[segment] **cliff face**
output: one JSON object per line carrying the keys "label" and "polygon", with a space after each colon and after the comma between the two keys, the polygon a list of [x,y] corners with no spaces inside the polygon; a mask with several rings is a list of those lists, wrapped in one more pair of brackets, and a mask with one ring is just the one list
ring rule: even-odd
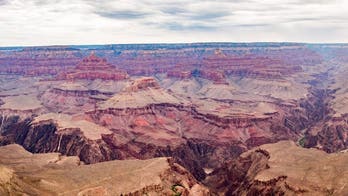
{"label": "cliff face", "polygon": [[[129,45],[97,46],[90,48],[78,46],[69,48],[55,47],[21,48],[14,50],[0,50],[0,113],[0,145],[16,143],[33,153],[59,152],[64,155],[77,156],[88,165],[112,160],[137,159],[150,159],[156,157],[171,157],[174,162],[180,164],[198,180],[203,181],[208,174],[212,189],[227,194],[241,194],[246,192],[246,187],[252,187],[250,194],[284,193],[288,188],[302,192],[302,190],[289,185],[286,177],[280,175],[267,182],[256,180],[256,174],[268,168],[269,158],[266,151],[255,152],[249,157],[239,157],[240,154],[260,145],[286,140],[298,141],[303,147],[315,147],[332,153],[347,148],[347,100],[346,75],[348,74],[344,56],[346,50],[340,46],[333,46],[337,49],[314,45],[279,43],[258,44],[217,44]],[[160,189],[157,185],[138,190],[137,194],[145,190],[156,190]],[[209,175],[210,170],[222,168],[214,171],[214,175]],[[98,188],[86,191],[103,191]],[[223,172],[233,170],[232,174]]]}
{"label": "cliff face", "polygon": [[[144,75],[149,76],[161,73],[166,73],[170,77],[175,77],[186,78],[199,75],[215,82],[226,82],[222,80],[225,76],[236,75],[241,75],[252,78],[257,77],[263,79],[277,79],[282,78],[287,75],[301,71],[300,65],[312,65],[320,63],[322,60],[320,56],[304,45],[300,44],[289,44],[269,46],[269,48],[262,46],[242,46],[211,44],[204,45],[199,44],[173,47],[160,46],[157,49],[149,50],[150,45],[144,48],[134,47],[118,47],[110,48],[101,46],[97,49],[83,50],[76,47],[48,47],[28,48],[18,49],[10,53],[6,52],[0,53],[0,71],[8,73],[21,74],[32,76],[49,75],[56,75],[61,79],[93,79],[100,78],[108,80],[119,80],[127,78],[127,73],[131,75]],[[95,52],[95,54],[105,57],[105,59],[99,59],[92,56],[82,59],[89,52]],[[93,62],[93,67],[98,68],[93,71],[87,70],[89,62]],[[116,66],[119,70],[106,64],[106,59]]]}
{"label": "cliff face", "polygon": [[313,149],[304,149],[289,141],[283,141],[278,143],[262,145],[255,149],[242,154],[239,158],[212,172],[206,179],[206,184],[214,186],[211,188],[222,195],[295,195],[299,194],[306,195],[325,195],[329,194],[338,195],[346,195],[348,190],[344,185],[347,181],[347,169],[346,164],[348,160],[346,153],[328,154],[319,150]]}
{"label": "cliff face", "polygon": [[1,66],[0,71],[6,73],[26,75],[30,76],[51,75],[55,75],[64,70],[68,68],[73,66],[80,61],[81,55],[79,51],[71,48],[63,47],[50,47],[46,48],[42,47],[43,48],[26,48],[19,50],[11,51],[10,53],[4,52],[0,53],[0,62]]}
{"label": "cliff face", "polygon": [[[151,77],[143,77],[130,82],[120,91],[112,95],[103,91],[92,91],[84,83],[52,84],[53,88],[44,89],[40,98],[43,105],[52,113],[39,114],[26,120],[22,117],[11,117],[11,113],[0,118],[2,128],[0,144],[18,143],[31,152],[39,153],[50,152],[59,152],[65,155],[77,156],[86,163],[94,163],[118,159],[127,159],[131,158],[144,159],[156,157],[170,156],[187,169],[199,180],[203,180],[206,175],[204,168],[219,168],[223,162],[234,158],[247,149],[260,145],[285,139],[297,140],[301,135],[301,130],[310,125],[317,120],[311,113],[322,113],[320,107],[315,106],[323,100],[314,93],[310,95],[305,99],[288,103],[278,99],[263,100],[237,101],[228,99],[220,101],[199,99],[192,100],[176,95],[174,91],[163,89],[158,81]],[[104,99],[95,99],[96,95],[104,95]],[[318,111],[311,111],[314,107]],[[64,113],[55,113],[61,111]]]}
{"label": "cliff face", "polygon": [[124,71],[119,70],[110,64],[105,59],[98,57],[93,53],[91,55],[85,58],[78,64],[76,66],[74,69],[68,70],[65,72],[59,73],[57,79],[62,80],[73,80],[82,79],[93,80],[97,79],[108,80],[122,80],[128,78],[128,74]]}
{"label": "cliff face", "polygon": [[135,160],[115,161],[105,162],[97,164],[84,165],[75,157],[66,157],[56,153],[32,154],[26,151],[21,147],[17,145],[0,146],[0,176],[0,192],[3,195],[24,194],[35,195],[54,195],[58,194],[63,195],[138,195],[146,194],[155,195],[169,195],[173,194],[190,195],[210,195],[208,189],[195,180],[193,176],[181,166],[174,162],[174,160],[169,158],[160,158],[144,160]]}
{"label": "cliff face", "polygon": [[346,117],[339,118],[329,119],[323,122],[318,126],[314,127],[307,132],[303,139],[303,146],[310,148],[314,148],[313,147],[321,149],[329,153],[337,152],[343,150],[347,149],[348,145],[348,138],[347,134],[348,126]]}
{"label": "cliff face", "polygon": [[[312,105],[311,108],[323,108],[322,112],[317,112],[315,109],[311,116],[319,120],[317,122],[314,126],[308,128],[304,135],[302,142],[303,146],[308,147],[314,147],[330,153],[347,149],[348,145],[347,134],[348,126],[347,122],[348,116],[347,97],[348,93],[346,85],[348,69],[346,64],[333,68],[321,77],[322,81],[328,81],[327,84],[318,96],[323,97],[321,102],[315,105]],[[339,49],[340,53],[335,54],[341,57],[339,59],[345,62],[342,58],[345,50],[348,56],[347,50]],[[338,52],[334,50],[330,52]]]}
{"label": "cliff face", "polygon": [[[16,142],[32,153],[59,152],[65,155],[77,156],[86,163],[94,163],[118,159],[127,159],[131,158],[144,159],[167,156],[171,157],[186,168],[199,180],[203,180],[206,175],[203,168],[215,168],[220,166],[223,162],[234,158],[247,149],[266,143],[287,139],[297,140],[302,129],[312,122],[304,111],[300,112],[296,107],[283,107],[280,113],[273,113],[263,118],[239,117],[224,117],[200,112],[190,106],[161,103],[155,103],[142,108],[109,108],[88,112],[82,117],[78,116],[66,119],[63,114],[59,115],[42,115],[34,119],[28,119],[24,120],[19,117],[7,117],[1,120],[2,131],[0,141],[2,145]],[[133,86],[132,90],[141,91],[147,88],[159,87],[151,83],[145,86],[141,83]],[[91,122],[96,123],[96,125],[105,127],[109,131],[103,132],[98,126],[87,124]],[[250,134],[245,135],[246,129]]]}
{"label": "cliff face", "polygon": [[[11,122],[5,121],[4,130],[0,139],[2,145],[10,144],[14,142],[21,145],[26,149],[34,153],[58,152],[65,155],[74,156],[78,156],[83,161],[88,164],[118,159],[128,159],[130,158],[145,159],[156,157],[164,157],[171,156],[174,160],[182,165],[186,168],[198,179],[204,179],[205,175],[203,168],[205,164],[211,162],[209,156],[220,148],[218,144],[214,145],[209,142],[190,140],[174,147],[166,146],[158,146],[153,144],[137,141],[132,141],[120,142],[120,137],[116,134],[108,134],[102,135],[102,139],[92,140],[83,135],[79,129],[64,129],[63,132],[57,130],[57,125],[52,122],[43,122],[34,126],[30,125],[30,120],[21,121],[13,120],[17,117],[8,118]],[[236,157],[235,153],[241,152],[242,150],[237,151],[232,149],[227,152]],[[225,146],[226,150],[230,146]]]}

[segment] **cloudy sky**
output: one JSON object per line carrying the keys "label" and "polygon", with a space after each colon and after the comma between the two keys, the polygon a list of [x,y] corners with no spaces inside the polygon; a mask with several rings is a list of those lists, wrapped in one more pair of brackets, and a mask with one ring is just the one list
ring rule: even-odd
{"label": "cloudy sky", "polygon": [[214,0],[119,0],[115,1],[105,0],[0,0],[0,46],[27,45],[52,45],[85,44],[135,43],[192,42],[243,42],[266,41],[315,42],[348,42],[348,0]]}

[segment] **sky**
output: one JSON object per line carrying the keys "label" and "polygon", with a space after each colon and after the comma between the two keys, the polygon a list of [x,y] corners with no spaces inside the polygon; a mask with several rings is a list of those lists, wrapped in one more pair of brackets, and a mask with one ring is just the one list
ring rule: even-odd
{"label": "sky", "polygon": [[296,42],[319,43],[339,43],[348,42],[348,0],[215,0],[120,0],[114,1],[106,0],[0,0],[0,46],[26,46],[49,45],[104,44],[135,43],[175,43],[198,42]]}

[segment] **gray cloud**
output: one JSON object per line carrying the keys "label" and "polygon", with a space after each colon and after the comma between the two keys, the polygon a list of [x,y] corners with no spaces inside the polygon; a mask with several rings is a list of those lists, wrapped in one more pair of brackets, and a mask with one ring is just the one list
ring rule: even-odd
{"label": "gray cloud", "polygon": [[98,43],[157,42],[184,42],[207,41],[287,41],[331,42],[348,41],[346,34],[348,34],[348,0],[342,0],[257,0],[152,0],[117,0],[113,1],[105,0],[9,0],[0,0],[0,26],[1,32],[0,45],[27,45],[68,44],[73,43],[77,44]]}
{"label": "gray cloud", "polygon": [[230,12],[224,11],[225,12],[219,11],[221,12],[212,12],[208,11],[210,12],[205,12],[195,13],[187,18],[190,18],[188,19],[199,20],[204,20],[202,21],[208,20],[217,19],[227,16],[234,15]]}
{"label": "gray cloud", "polygon": [[33,2],[36,6],[40,6],[51,5],[55,3],[57,3],[60,1],[58,0],[52,0],[48,1],[44,0],[33,0]]}
{"label": "gray cloud", "polygon": [[298,0],[296,1],[291,3],[296,4],[302,5],[311,4],[331,4],[337,2],[337,0],[328,0],[330,1],[326,0]]}
{"label": "gray cloud", "polygon": [[174,15],[179,14],[187,13],[188,11],[184,8],[180,6],[181,7],[177,6],[166,6],[162,8],[160,8],[160,11],[166,14]]}
{"label": "gray cloud", "polygon": [[258,24],[254,23],[256,24],[246,24],[232,25],[230,26],[234,27],[249,28],[264,27],[271,26],[271,24]]}
{"label": "gray cloud", "polygon": [[8,0],[0,0],[0,6],[8,4]]}
{"label": "gray cloud", "polygon": [[210,31],[215,30],[218,28],[216,27],[207,25],[199,24],[189,24],[187,25],[174,22],[173,23],[169,23],[159,24],[158,27],[174,31]]}
{"label": "gray cloud", "polygon": [[104,17],[114,19],[125,19],[123,20],[133,19],[142,18],[149,15],[149,13],[140,12],[136,11],[128,10],[124,10],[120,11],[115,11],[103,12],[101,11],[95,12],[96,14],[101,16]]}

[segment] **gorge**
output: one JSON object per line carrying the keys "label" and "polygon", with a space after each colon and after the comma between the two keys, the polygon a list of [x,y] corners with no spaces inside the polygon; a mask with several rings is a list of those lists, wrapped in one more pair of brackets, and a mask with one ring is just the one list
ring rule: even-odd
{"label": "gorge", "polygon": [[[348,191],[343,185],[348,181],[347,169],[344,165],[347,161],[346,150],[348,146],[348,88],[346,84],[348,71],[348,45],[339,44],[265,43],[197,43],[193,44],[135,44],[113,45],[0,48],[0,147],[6,153],[11,149],[16,153],[25,154],[42,168],[50,168],[54,174],[57,167],[36,158],[38,156],[55,156],[70,160],[74,159],[75,163],[59,164],[61,158],[52,162],[60,167],[76,168],[76,174],[89,166],[98,174],[96,178],[103,178],[98,172],[104,172],[100,165],[113,168],[123,167],[133,160],[132,167],[147,168],[147,163],[163,168],[158,174],[149,169],[149,175],[157,176],[153,186],[141,186],[137,188],[114,190],[108,183],[100,184],[81,182],[85,187],[89,187],[94,195],[121,194],[135,195],[148,192],[155,195],[172,194],[175,184],[182,195],[241,195],[272,194],[345,195]],[[32,179],[42,179],[46,183],[59,181],[43,171],[39,175],[27,174],[18,166],[10,161],[11,157],[0,160],[0,175],[11,175],[16,184],[0,178],[0,194],[15,191],[28,194],[56,194],[60,188],[50,193],[46,192],[51,186],[34,184]],[[329,162],[337,164],[323,171],[319,168]],[[324,177],[320,182],[312,180],[314,173]],[[90,189],[80,189],[66,194],[76,194]],[[58,183],[57,187],[61,186],[73,190],[67,185]],[[59,172],[59,180],[64,179]],[[301,178],[303,183],[297,183]]]}

